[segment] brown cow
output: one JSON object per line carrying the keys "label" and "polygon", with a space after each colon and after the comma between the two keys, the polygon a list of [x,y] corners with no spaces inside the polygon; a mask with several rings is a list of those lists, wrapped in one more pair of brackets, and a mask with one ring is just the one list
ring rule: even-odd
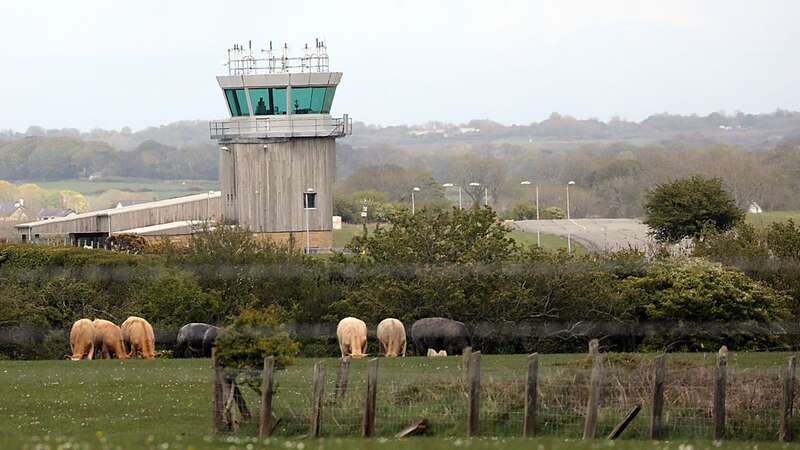
{"label": "brown cow", "polygon": [[134,357],[138,354],[145,359],[150,359],[155,358],[155,338],[152,326],[144,319],[139,317],[131,316],[126,319],[121,326],[123,339],[126,347],[130,349],[129,356]]}
{"label": "brown cow", "polygon": [[387,318],[380,322],[377,328],[377,337],[379,341],[381,350],[387,357],[405,356],[406,350],[406,332],[404,326],[401,321],[393,318]]}
{"label": "brown cow", "polygon": [[95,348],[101,349],[103,359],[109,359],[113,358],[120,359],[128,359],[128,355],[123,344],[122,333],[121,329],[115,324],[107,320],[99,319],[95,319],[93,322],[95,329]]}
{"label": "brown cow", "polygon": [[70,344],[72,355],[68,359],[75,360],[80,360],[85,358],[91,360],[93,359],[94,350],[95,330],[92,322],[88,319],[80,319],[73,324],[70,333]]}
{"label": "brown cow", "polygon": [[341,320],[337,327],[337,336],[339,343],[342,357],[350,356],[354,358],[362,358],[366,356],[367,344],[367,325],[362,321],[353,317],[348,317]]}

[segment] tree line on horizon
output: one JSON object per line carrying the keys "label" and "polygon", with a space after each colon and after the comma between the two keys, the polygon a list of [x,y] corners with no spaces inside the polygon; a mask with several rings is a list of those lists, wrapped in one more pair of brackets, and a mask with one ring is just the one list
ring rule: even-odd
{"label": "tree line on horizon", "polygon": [[[547,120],[529,125],[508,127],[485,120],[464,124],[480,132],[464,134],[461,140],[408,137],[408,127],[375,127],[357,124],[354,136],[337,141],[336,211],[347,219],[358,213],[365,201],[379,218],[395,207],[409,207],[412,188],[420,187],[414,198],[420,207],[440,207],[457,204],[460,185],[463,205],[483,204],[488,196],[489,204],[510,218],[523,219],[535,216],[535,185],[539,185],[540,212],[547,208],[566,209],[566,183],[576,181],[570,192],[571,214],[575,217],[641,217],[644,191],[658,183],[695,174],[721,178],[741,209],[756,201],[765,210],[800,210],[800,201],[795,194],[800,188],[800,113],[779,110],[771,114],[712,114],[701,116],[654,115],[641,122],[581,120],[555,113]],[[26,133],[0,132],[0,178],[18,183],[109,176],[120,176],[159,179],[216,179],[218,175],[218,149],[208,138],[207,121],[188,121],[136,131],[93,130],[85,134],[77,130],[50,130],[34,127]],[[600,126],[620,139],[595,139],[599,135],[589,129]],[[741,140],[741,146],[722,142],[727,128]],[[430,127],[448,128],[447,123],[431,123]],[[551,138],[516,139],[532,135]]]}

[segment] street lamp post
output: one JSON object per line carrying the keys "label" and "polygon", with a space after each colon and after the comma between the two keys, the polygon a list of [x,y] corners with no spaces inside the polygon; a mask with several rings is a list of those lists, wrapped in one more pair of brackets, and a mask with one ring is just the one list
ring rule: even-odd
{"label": "street lamp post", "polygon": [[[488,207],[488,187],[484,187],[484,206]],[[468,186],[477,187],[481,186],[481,184],[477,182],[470,182]]]}
{"label": "street lamp post", "polygon": [[[458,196],[459,202],[458,200],[459,209],[463,209],[462,202],[462,190],[460,185],[458,186]],[[445,189],[446,188],[456,187],[453,183],[445,183],[442,185]]]}
{"label": "street lamp post", "polygon": [[[566,216],[568,221],[571,220],[570,215],[570,205],[569,190],[569,186],[577,184],[574,182],[576,181],[570,181],[567,183],[566,190],[566,204],[567,212]],[[568,234],[568,253],[571,253],[571,231],[569,231]]]}
{"label": "street lamp post", "polygon": [[412,215],[416,214],[415,213],[415,192],[419,192],[421,189],[418,187],[414,187],[412,188],[411,197]]}
{"label": "street lamp post", "polygon": [[[539,187],[538,182],[535,186],[536,208],[537,233],[537,247],[541,247],[540,229],[541,227],[539,220],[540,220],[539,203]],[[519,184],[526,186],[533,184],[529,181],[525,180]]]}

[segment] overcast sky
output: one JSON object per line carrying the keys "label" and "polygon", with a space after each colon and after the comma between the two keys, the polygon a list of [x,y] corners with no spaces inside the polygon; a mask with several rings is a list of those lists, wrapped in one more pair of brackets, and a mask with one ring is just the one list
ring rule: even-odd
{"label": "overcast sky", "polygon": [[800,26],[800,2],[794,1],[474,1],[269,1],[101,1],[28,0],[0,2],[0,128],[24,130],[31,124],[52,128],[141,128],[180,120],[222,118],[228,115],[214,75],[222,74],[227,47],[250,40],[260,47],[285,41],[297,51],[317,37],[327,40],[333,70],[345,72],[334,103],[334,114],[348,113],[356,120],[385,125],[437,120],[459,122],[483,117],[507,124],[540,121],[554,111],[579,117],[641,119],[653,113],[770,112],[778,108],[800,110]]}

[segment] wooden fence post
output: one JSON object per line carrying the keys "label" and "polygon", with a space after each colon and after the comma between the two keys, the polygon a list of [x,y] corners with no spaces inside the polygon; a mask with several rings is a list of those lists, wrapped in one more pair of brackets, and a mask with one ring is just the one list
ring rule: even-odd
{"label": "wooden fence post", "polygon": [[793,439],[792,418],[794,398],[795,394],[796,372],[796,359],[794,355],[788,358],[786,370],[784,371],[783,384],[782,411],[781,410],[779,439],[783,442],[789,442]]}
{"label": "wooden fence post", "polygon": [[583,439],[594,439],[597,422],[599,405],[602,387],[603,354],[599,352],[599,340],[593,339],[589,345],[589,352],[593,357],[593,365],[591,373],[588,395]]}
{"label": "wooden fence post", "polygon": [[212,411],[214,430],[219,432],[222,428],[223,420],[223,398],[222,375],[222,369],[218,366],[216,356],[216,347],[212,347]]}
{"label": "wooden fence post", "polygon": [[224,415],[224,419],[228,430],[234,433],[238,433],[240,424],[240,412],[236,400],[236,386],[235,379],[229,379],[225,378],[223,382],[224,404],[225,402]]}
{"label": "wooden fence post", "polygon": [[462,361],[463,369],[463,379],[466,384],[468,379],[468,375],[470,359],[472,354],[472,347],[466,347],[462,353],[463,363]]}
{"label": "wooden fence post", "polygon": [[534,436],[537,432],[537,414],[538,380],[538,352],[528,356],[528,361],[526,383],[526,389],[524,413],[523,437],[529,437]]}
{"label": "wooden fence post", "polygon": [[365,401],[363,421],[362,434],[363,437],[372,437],[375,432],[375,418],[376,400],[377,388],[378,366],[378,359],[376,358],[369,361],[367,371],[367,389]]}
{"label": "wooden fence post", "polygon": [[725,409],[726,397],[727,371],[727,353],[728,351],[726,346],[722,346],[719,351],[717,356],[715,370],[715,377],[713,409],[712,411],[714,424],[714,440],[722,440],[725,435],[725,418],[726,413]]}
{"label": "wooden fence post", "polygon": [[335,398],[337,401],[345,397],[348,383],[348,377],[350,358],[349,356],[344,356],[340,361],[339,369],[337,375],[335,390]]}
{"label": "wooden fence post", "polygon": [[268,437],[271,433],[272,402],[273,396],[273,385],[274,369],[275,359],[273,355],[264,359],[264,364],[262,376],[261,405],[259,421],[259,438]]}
{"label": "wooden fence post", "polygon": [[468,366],[467,384],[469,408],[468,409],[468,419],[467,436],[472,437],[477,436],[479,428],[479,420],[480,384],[480,373],[481,351],[471,353]]}
{"label": "wooden fence post", "polygon": [[312,400],[309,435],[314,438],[320,437],[321,428],[320,426],[321,422],[322,403],[324,391],[325,369],[323,362],[319,361],[314,365],[312,387]]}
{"label": "wooden fence post", "polygon": [[662,426],[662,419],[664,395],[664,386],[666,374],[665,359],[665,355],[661,355],[655,358],[654,373],[654,381],[652,403],[650,426],[650,439],[657,439],[661,436]]}

